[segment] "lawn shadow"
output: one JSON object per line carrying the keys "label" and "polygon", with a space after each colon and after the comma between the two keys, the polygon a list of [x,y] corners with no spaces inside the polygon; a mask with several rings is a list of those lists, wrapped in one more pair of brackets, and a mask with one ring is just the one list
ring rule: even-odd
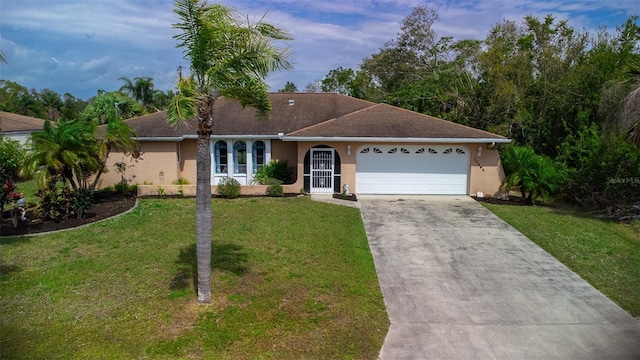
{"label": "lawn shadow", "polygon": [[[212,243],[211,267],[212,271],[217,270],[234,274],[240,276],[247,272],[246,262],[248,257],[242,246],[234,244],[220,244]],[[195,292],[197,288],[197,266],[196,245],[192,244],[185,247],[181,250],[177,260],[178,270],[170,285],[170,290],[182,290],[187,288],[191,284]]]}

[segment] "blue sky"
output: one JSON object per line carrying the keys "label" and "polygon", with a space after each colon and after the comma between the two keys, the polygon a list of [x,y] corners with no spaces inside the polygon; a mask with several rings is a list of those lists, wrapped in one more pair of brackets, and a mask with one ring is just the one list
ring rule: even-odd
{"label": "blue sky", "polygon": [[[29,88],[49,88],[62,94],[68,93],[86,100],[100,90],[116,91],[122,84],[118,77],[151,76],[158,89],[166,90],[174,88],[177,66],[187,66],[173,38],[175,31],[170,25],[176,21],[171,0],[0,0],[0,49],[7,57],[8,65],[0,64],[0,78],[17,82]],[[223,4],[230,6],[252,19],[258,19],[266,14],[266,21],[288,30],[295,39],[286,44],[294,51],[294,70],[272,74],[267,80],[273,92],[282,88],[287,81],[293,81],[301,91],[310,82],[322,77],[339,66],[357,68],[364,58],[375,53],[388,41],[395,37],[403,19],[419,4],[427,4],[436,9],[440,17],[434,28],[438,35],[463,38],[483,39],[494,24],[504,19],[519,21],[526,15],[542,17],[552,13],[558,19],[568,19],[573,28],[594,30],[602,24],[612,30],[632,15],[640,14],[640,0],[437,0],[433,1],[409,0],[221,0]]]}

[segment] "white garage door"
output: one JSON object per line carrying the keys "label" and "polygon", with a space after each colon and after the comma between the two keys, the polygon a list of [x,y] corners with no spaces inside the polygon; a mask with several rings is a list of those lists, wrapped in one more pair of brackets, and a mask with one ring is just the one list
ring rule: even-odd
{"label": "white garage door", "polygon": [[468,194],[469,151],[467,147],[459,145],[420,145],[369,145],[359,147],[356,162],[356,193],[363,194]]}

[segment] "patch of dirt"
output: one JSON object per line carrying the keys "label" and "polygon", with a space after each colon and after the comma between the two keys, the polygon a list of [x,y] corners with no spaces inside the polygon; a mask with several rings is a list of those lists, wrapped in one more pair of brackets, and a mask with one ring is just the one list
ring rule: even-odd
{"label": "patch of dirt", "polygon": [[357,198],[355,194],[346,195],[344,194],[333,194],[333,198],[338,199],[352,201],[357,201]]}
{"label": "patch of dirt", "polygon": [[9,236],[32,234],[72,228],[91,223],[114,216],[127,211],[135,206],[136,198],[129,196],[115,195],[96,199],[95,203],[86,213],[84,219],[72,218],[58,222],[39,219],[34,216],[34,207],[27,208],[26,221],[19,221],[17,228],[14,228],[8,211],[5,212],[0,220],[0,237]]}
{"label": "patch of dirt", "polygon": [[521,197],[517,196],[509,196],[508,198],[504,199],[499,198],[495,197],[484,198],[480,197],[472,196],[472,198],[479,202],[484,202],[494,204],[508,205],[523,206],[531,206],[532,204]]}

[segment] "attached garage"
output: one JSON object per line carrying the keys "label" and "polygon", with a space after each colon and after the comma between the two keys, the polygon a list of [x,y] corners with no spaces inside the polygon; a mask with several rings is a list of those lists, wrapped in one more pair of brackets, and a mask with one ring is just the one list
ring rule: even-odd
{"label": "attached garage", "polygon": [[363,194],[432,194],[453,195],[468,194],[469,164],[469,151],[466,146],[458,145],[381,145],[374,144],[359,147],[356,160],[356,193]]}

